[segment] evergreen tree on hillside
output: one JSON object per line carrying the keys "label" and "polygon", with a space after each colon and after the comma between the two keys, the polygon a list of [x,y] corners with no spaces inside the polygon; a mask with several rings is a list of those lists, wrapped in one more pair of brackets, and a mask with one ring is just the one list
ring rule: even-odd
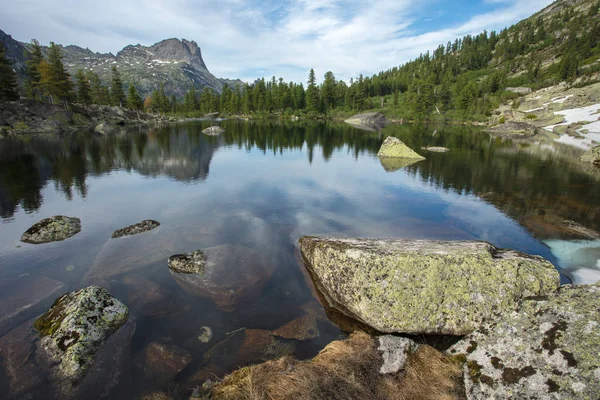
{"label": "evergreen tree on hillside", "polygon": [[126,100],[126,96],[123,89],[123,84],[120,73],[115,65],[112,68],[111,83],[110,96],[112,105],[117,106],[122,106]]}
{"label": "evergreen tree on hillside", "polygon": [[77,99],[79,103],[83,104],[88,105],[92,103],[91,89],[91,85],[88,77],[84,74],[83,70],[79,69],[76,73],[75,77],[77,82]]}
{"label": "evergreen tree on hillside", "polygon": [[127,102],[126,100],[127,108],[135,110],[139,110],[142,109],[143,105],[143,100],[132,83],[130,83],[128,91]]}
{"label": "evergreen tree on hillside", "polygon": [[5,48],[2,42],[0,42],[0,101],[12,101],[20,99],[16,74],[12,68],[12,63],[6,56]]}
{"label": "evergreen tree on hillside", "polygon": [[320,111],[319,102],[319,93],[318,88],[316,84],[316,79],[314,69],[311,69],[309,73],[307,90],[306,91],[306,110],[309,112],[317,113]]}
{"label": "evergreen tree on hillside", "polygon": [[86,75],[91,86],[91,96],[93,104],[106,105],[110,104],[110,97],[109,93],[108,88],[102,85],[99,77],[96,73],[92,71],[88,71]]}
{"label": "evergreen tree on hillside", "polygon": [[26,93],[28,97],[36,99],[41,99],[40,82],[41,77],[38,68],[40,64],[44,59],[40,43],[35,38],[31,42],[31,50],[25,50],[27,76],[25,86]]}
{"label": "evergreen tree on hillside", "polygon": [[52,103],[57,100],[63,102],[67,106],[68,102],[74,100],[74,86],[70,76],[66,70],[62,61],[63,56],[60,47],[53,42],[50,42],[50,46],[48,52],[48,63],[50,72],[50,76],[46,85]]}

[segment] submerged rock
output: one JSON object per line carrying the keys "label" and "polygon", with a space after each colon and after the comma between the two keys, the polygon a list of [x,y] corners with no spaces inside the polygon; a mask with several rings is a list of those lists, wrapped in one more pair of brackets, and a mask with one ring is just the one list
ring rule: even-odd
{"label": "submerged rock", "polygon": [[113,238],[119,238],[125,236],[130,236],[149,231],[158,227],[160,223],[154,220],[145,220],[133,225],[128,226],[124,228],[114,231],[111,237]]}
{"label": "submerged rock", "polygon": [[364,129],[372,131],[376,131],[380,130],[388,124],[387,120],[383,114],[376,112],[371,113],[357,114],[344,121],[348,124],[360,129]]}
{"label": "submerged rock", "polygon": [[34,275],[30,276],[26,276],[15,279],[3,279],[0,285],[0,336],[16,327],[23,322],[41,313],[56,296],[62,293],[66,287],[65,283],[40,275]]}
{"label": "submerged rock", "polygon": [[212,126],[210,127],[205,129],[201,132],[203,133],[210,136],[216,136],[220,135],[226,131],[222,128],[218,126]]}
{"label": "submerged rock", "polygon": [[381,158],[403,158],[410,159],[423,160],[426,159],[411,149],[398,139],[394,137],[388,136],[383,143],[377,155]]}
{"label": "submerged rock", "polygon": [[293,320],[273,331],[273,335],[289,339],[294,339],[302,341],[313,339],[319,336],[319,332],[315,316],[308,314]]}
{"label": "submerged rock", "polygon": [[586,163],[592,163],[592,164],[600,166],[600,146],[596,146],[588,151],[579,158],[579,161]]}
{"label": "submerged rock", "polygon": [[137,384],[147,390],[150,388],[162,388],[175,378],[178,374],[190,364],[192,360],[192,356],[187,350],[175,345],[167,345],[154,342],[149,344],[139,353],[135,357],[135,363],[137,380]]}
{"label": "submerged rock", "polygon": [[207,326],[203,326],[202,328],[201,326],[199,333],[197,337],[200,342],[203,343],[209,343],[213,337],[213,333],[211,328]]}
{"label": "submerged rock", "polygon": [[127,287],[127,303],[129,307],[135,315],[142,315],[152,317],[164,317],[176,314],[177,312],[181,311],[182,307],[178,306],[167,289],[160,285],[140,275],[128,275],[120,282]]}
{"label": "submerged rock", "polygon": [[31,227],[22,235],[21,240],[22,242],[34,244],[40,244],[64,240],[75,235],[81,231],[81,222],[78,218],[62,216],[59,215],[44,219],[35,224]]}
{"label": "submerged rock", "polygon": [[303,237],[299,242],[302,258],[316,285],[330,307],[381,332],[393,333],[465,335],[475,330],[487,319],[497,314],[513,310],[524,297],[551,294],[560,284],[559,274],[552,264],[540,257],[527,255],[514,251],[498,249],[486,242],[464,241],[446,242],[442,241],[375,239],[350,239]]}
{"label": "submerged rock", "polygon": [[576,286],[570,285],[561,287],[557,293],[525,301],[516,312],[507,313],[500,321],[485,325],[452,347],[448,352],[465,361],[464,374],[468,399],[496,398],[577,399],[596,398],[600,392],[600,333],[600,284]]}
{"label": "submerged rock", "polygon": [[274,265],[261,256],[257,251],[240,245],[226,244],[183,255],[172,256],[169,262],[170,272],[179,285],[187,292],[193,295],[212,299],[220,310],[232,311],[258,297],[268,282],[274,269]]}
{"label": "submerged rock", "polygon": [[389,335],[385,335],[377,338],[379,346],[378,350],[381,354],[383,362],[379,372],[383,374],[394,374],[404,369],[408,358],[417,351],[419,346],[413,341],[407,338],[400,337]]}

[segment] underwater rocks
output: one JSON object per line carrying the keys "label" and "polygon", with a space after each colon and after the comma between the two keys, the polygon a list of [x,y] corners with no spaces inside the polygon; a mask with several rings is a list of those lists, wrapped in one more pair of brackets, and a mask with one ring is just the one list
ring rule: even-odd
{"label": "underwater rocks", "polygon": [[483,326],[450,349],[448,353],[465,362],[464,376],[468,399],[499,398],[574,399],[597,398],[600,388],[600,284],[595,285],[563,286],[554,294],[526,300],[516,312],[507,313],[498,321]]}
{"label": "underwater rocks", "polygon": [[435,146],[431,147],[421,147],[422,150],[424,150],[432,152],[444,153],[449,151],[449,149],[445,147],[442,147]]}
{"label": "underwater rocks", "polygon": [[600,146],[596,146],[591,149],[582,155],[579,159],[580,162],[589,163],[591,163],[595,165],[600,166]]}
{"label": "underwater rocks", "polygon": [[220,135],[226,131],[222,128],[218,126],[212,126],[210,127],[205,129],[201,132],[203,133],[210,136],[216,136]]}
{"label": "underwater rocks", "polygon": [[162,388],[170,382],[184,369],[192,362],[192,356],[188,351],[176,345],[170,345],[153,342],[149,344],[139,353],[135,357],[135,364],[137,380],[137,384],[147,390],[154,388]]}
{"label": "underwater rocks", "polygon": [[33,244],[41,244],[58,241],[62,241],[75,235],[81,231],[81,222],[78,218],[62,216],[59,215],[44,219],[35,224],[31,227],[22,235],[21,240],[23,242]]}
{"label": "underwater rocks", "polygon": [[388,136],[383,143],[377,155],[381,158],[400,158],[420,160],[425,160],[425,158],[420,155],[407,146],[401,141],[394,137]]}
{"label": "underwater rocks", "polygon": [[375,239],[353,239],[304,237],[299,240],[300,252],[316,286],[323,295],[328,306],[381,332],[390,333],[464,335],[476,330],[484,321],[498,314],[513,311],[523,298],[550,294],[559,287],[559,274],[552,264],[540,257],[527,255],[514,251],[498,249],[486,242],[464,241],[446,242],[442,241]]}
{"label": "underwater rocks", "polygon": [[62,293],[66,287],[65,283],[40,275],[32,275],[11,279],[3,279],[0,285],[0,335],[1,335],[13,329],[23,322],[37,315],[45,309],[48,305],[57,295]]}
{"label": "underwater rocks", "polygon": [[315,316],[307,314],[289,322],[281,327],[273,331],[273,335],[289,339],[294,339],[302,341],[315,338],[319,336],[319,332]]}
{"label": "underwater rocks", "polygon": [[[40,356],[50,368],[50,373],[59,392],[65,397],[75,397],[81,388],[94,383],[99,379],[108,377],[97,373],[100,371],[113,373],[114,365],[113,357],[122,351],[123,347],[127,347],[133,333],[132,329],[124,329],[122,335],[114,334],[127,322],[129,314],[127,307],[104,289],[97,286],[91,286],[75,292],[68,293],[58,298],[50,309],[35,321],[34,327],[39,331],[42,337],[39,348]],[[108,388],[113,382],[105,381],[103,387]],[[101,351],[108,352],[101,356]]]}
{"label": "underwater rocks", "polygon": [[160,223],[154,220],[145,220],[133,225],[128,226],[124,228],[114,231],[111,237],[113,238],[119,238],[125,236],[130,236],[149,231],[158,227]]}
{"label": "underwater rocks", "polygon": [[213,299],[218,309],[225,311],[232,311],[244,305],[258,297],[268,282],[274,269],[274,265],[266,260],[260,253],[253,249],[238,245],[226,244],[182,255],[177,255],[170,258],[169,265],[171,275],[186,292],[193,295]]}

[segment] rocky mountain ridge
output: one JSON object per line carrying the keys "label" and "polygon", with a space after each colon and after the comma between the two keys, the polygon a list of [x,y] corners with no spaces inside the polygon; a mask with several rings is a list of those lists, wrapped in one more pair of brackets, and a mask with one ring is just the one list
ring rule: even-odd
{"label": "rocky mountain ridge", "polygon": [[[164,84],[166,94],[181,97],[192,87],[201,92],[206,86],[220,93],[226,83],[230,87],[243,84],[238,80],[220,79],[214,76],[208,69],[203,59],[201,50],[196,42],[183,39],[171,38],[159,42],[151,46],[144,46],[140,44],[127,46],[115,55],[111,53],[99,53],[73,45],[62,46],[65,67],[73,75],[80,69],[97,73],[104,84],[110,84],[112,66],[117,66],[125,83],[133,82],[142,96],[147,96]],[[29,45],[15,40],[11,36],[0,30],[0,40],[7,49],[7,55],[14,61],[14,68],[22,79],[25,74],[25,52]]]}

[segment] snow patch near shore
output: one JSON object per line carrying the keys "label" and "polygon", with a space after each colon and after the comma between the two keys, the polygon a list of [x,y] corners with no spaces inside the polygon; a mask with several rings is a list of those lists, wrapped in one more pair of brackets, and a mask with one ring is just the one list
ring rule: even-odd
{"label": "snow patch near shore", "polygon": [[555,141],[586,149],[588,149],[600,143],[600,121],[598,120],[600,116],[600,103],[580,108],[569,109],[555,112],[555,114],[565,116],[565,122],[555,125],[551,125],[544,128],[551,133],[556,126],[567,126],[573,123],[582,122],[590,122],[585,124],[576,132],[583,136],[578,138],[567,135],[563,135]]}

